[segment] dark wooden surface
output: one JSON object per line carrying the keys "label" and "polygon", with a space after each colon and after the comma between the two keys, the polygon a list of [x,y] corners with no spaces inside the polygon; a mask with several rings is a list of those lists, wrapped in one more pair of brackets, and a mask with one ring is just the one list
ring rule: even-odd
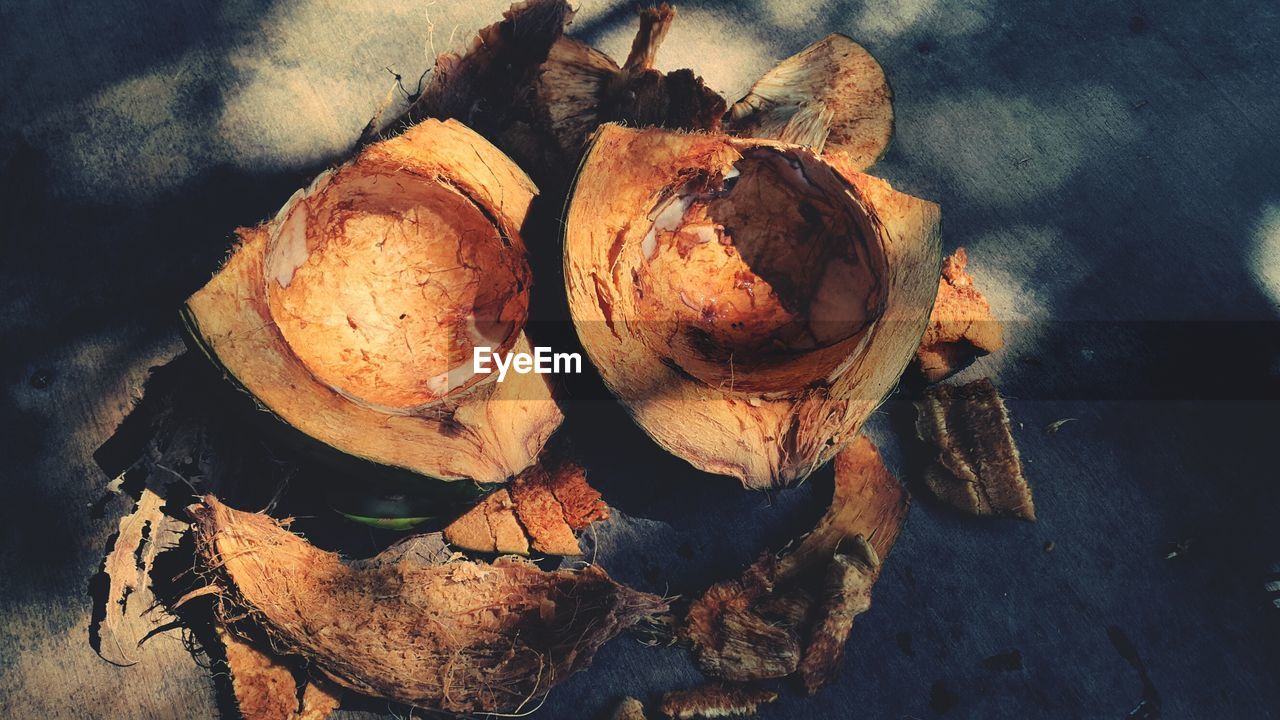
{"label": "dark wooden surface", "polygon": [[[979,522],[920,500],[885,569],[869,613],[858,619],[838,685],[806,700],[790,690],[763,717],[1265,718],[1280,709],[1279,594],[1265,585],[1280,578],[1280,530],[1275,453],[1280,433],[1280,17],[1269,2],[844,2],[715,2],[687,1],[659,60],[664,67],[692,66],[732,98],[773,62],[833,30],[853,35],[881,59],[897,94],[898,136],[876,173],[943,206],[947,247],[968,246],[975,275],[1008,325],[1009,346],[965,373],[994,376],[1007,396],[1038,504],[1039,523]],[[228,247],[231,228],[266,217],[318,168],[342,157],[392,83],[387,67],[416,79],[433,51],[457,45],[506,6],[505,0],[333,3],[318,0],[77,3],[8,0],[0,8],[0,156],[4,226],[0,260],[0,489],[0,716],[19,718],[179,718],[215,716],[213,684],[171,631],[147,643],[136,666],[116,669],[90,651],[88,583],[124,503],[89,512],[108,480],[90,459],[130,406],[148,369],[182,351],[175,307],[213,271]],[[777,545],[819,514],[829,474],[788,493],[753,496],[665,457],[605,407],[599,421],[581,413],[573,424],[594,449],[592,471],[619,514],[596,532],[595,558],[615,575],[648,590],[687,593],[734,572],[766,545]],[[623,640],[606,647],[593,667],[553,693],[539,717],[593,718],[624,693],[647,698],[697,680],[687,656]],[[586,1],[574,32],[620,57],[630,43],[632,5]],[[900,450],[911,408],[899,397],[869,424],[895,470],[910,478],[914,459]],[[1051,435],[1044,426],[1076,417]]]}

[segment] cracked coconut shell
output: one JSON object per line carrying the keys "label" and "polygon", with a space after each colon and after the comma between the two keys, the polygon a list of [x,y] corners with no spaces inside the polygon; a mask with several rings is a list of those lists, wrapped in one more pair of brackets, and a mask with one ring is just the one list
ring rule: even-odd
{"label": "cracked coconut shell", "polygon": [[431,549],[413,545],[424,538],[411,539],[368,561],[348,562],[305,541],[268,516],[231,509],[210,495],[190,507],[200,572],[217,598],[214,613],[235,632],[267,639],[273,652],[304,658],[309,668],[340,687],[422,708],[456,713],[521,711],[573,673],[587,666],[600,646],[643,617],[667,609],[660,598],[617,584],[597,565],[575,570],[544,571],[528,561],[507,557],[488,564],[459,560],[437,562]]}
{"label": "cracked coconut shell", "polygon": [[456,121],[427,120],[397,137],[368,146],[354,160],[324,173],[294,195],[270,222],[238,231],[240,241],[223,268],[186,303],[185,317],[196,341],[262,406],[301,432],[344,453],[430,477],[498,482],[528,467],[563,418],[544,375],[514,375],[498,384],[496,374],[473,371],[472,348],[485,345],[497,352],[531,352],[524,330],[531,280],[521,228],[538,189],[517,166],[480,136]]}
{"label": "cracked coconut shell", "polygon": [[570,310],[581,342],[604,380],[642,428],[662,446],[702,470],[733,476],[755,489],[789,485],[805,477],[839,452],[893,387],[917,348],[935,298],[940,260],[939,206],[896,191],[882,180],[856,172],[857,162],[839,153],[821,157],[806,148],[773,141],[605,125],[595,134],[575,183],[566,218],[564,260]]}

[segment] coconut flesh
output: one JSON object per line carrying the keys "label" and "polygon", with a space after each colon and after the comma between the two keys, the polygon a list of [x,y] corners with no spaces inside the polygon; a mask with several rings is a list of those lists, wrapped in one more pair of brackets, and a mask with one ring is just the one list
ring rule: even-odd
{"label": "coconut flesh", "polygon": [[701,469],[740,478],[746,486],[758,489],[790,484],[808,475],[842,448],[897,381],[920,341],[935,294],[940,242],[938,206],[894,191],[887,183],[856,171],[857,161],[837,152],[819,157],[808,148],[771,141],[606,125],[596,134],[578,176],[566,219],[564,263],[570,308],[581,341],[604,380],[642,428],[662,446]]}

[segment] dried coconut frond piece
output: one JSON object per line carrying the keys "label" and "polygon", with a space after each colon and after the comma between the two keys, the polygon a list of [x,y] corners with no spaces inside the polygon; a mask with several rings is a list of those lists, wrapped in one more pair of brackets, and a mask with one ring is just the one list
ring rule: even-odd
{"label": "dried coconut frond piece", "polygon": [[848,553],[837,553],[829,564],[823,584],[823,597],[810,633],[810,641],[799,667],[800,676],[807,693],[813,694],[833,678],[842,659],[854,618],[869,609],[871,602],[871,589],[879,574],[880,562],[872,546],[860,537],[855,539]]}
{"label": "dried coconut frond piece", "polygon": [[966,272],[967,254],[964,248],[958,248],[955,253],[945,259],[937,296],[924,337],[916,354],[916,362],[924,378],[930,383],[942,380],[963,367],[976,357],[994,352],[1003,346],[1003,333],[1001,324],[993,318],[989,303],[974,285],[973,278]]}
{"label": "dried coconut frond piece", "polygon": [[610,717],[610,720],[647,720],[643,704],[638,699],[631,697],[624,697]]}
{"label": "dried coconut frond piece", "polygon": [[918,406],[917,431],[921,439],[931,444],[937,451],[936,461],[926,470],[925,483],[940,500],[969,513],[984,516],[1004,516],[1035,520],[1035,511],[1031,491],[1024,475],[1018,450],[1014,441],[1007,411],[994,384],[987,377],[964,385],[936,385],[925,389],[924,400]]}
{"label": "dried coconut frond piece", "polygon": [[458,713],[516,711],[589,663],[599,646],[642,617],[666,609],[662,599],[618,585],[600,567],[546,572],[523,560],[503,557],[491,565],[462,561],[423,565],[420,554],[393,549],[387,562],[344,563],[337,555],[319,550],[264,515],[237,511],[208,496],[190,508],[200,566],[219,595],[217,614],[224,621],[239,619],[266,634],[276,652],[304,657],[313,669],[342,687],[415,706]]}
{"label": "dried coconut frond piece", "polygon": [[667,693],[662,699],[661,710],[667,717],[681,719],[730,717],[755,715],[761,705],[772,703],[778,699],[778,693],[771,691],[739,684],[714,682],[688,689]]}
{"label": "dried coconut frond piece", "polygon": [[866,559],[864,564],[879,566],[879,557],[887,554],[896,540],[909,508],[909,498],[899,482],[887,471],[875,446],[863,435],[837,456],[835,489],[831,506],[815,528],[796,545],[776,556],[767,554],[749,568],[741,578],[715,584],[689,607],[684,634],[693,645],[699,667],[709,675],[739,682],[784,677],[800,669],[806,653],[813,656],[811,674],[832,672],[841,657],[831,648],[811,639],[809,649],[802,648],[801,639],[811,621],[821,626],[840,618],[845,608],[822,583],[821,572],[839,551]]}
{"label": "dried coconut frond piece", "polygon": [[886,151],[893,133],[894,121],[891,90],[880,65],[866,49],[844,35],[833,34],[781,62],[758,80],[747,95],[732,106],[726,120],[726,128],[734,134],[775,140],[808,146],[820,153],[826,150],[837,150],[849,154],[854,170],[862,171],[874,164]]}
{"label": "dried coconut frond piece", "polygon": [[323,681],[307,682],[299,698],[297,679],[291,669],[279,658],[256,643],[242,638],[221,625],[217,625],[215,631],[222,644],[237,707],[245,720],[323,720],[340,706],[340,691]]}
{"label": "dried coconut frond piece", "polygon": [[551,555],[580,555],[582,551],[573,532],[609,516],[609,510],[598,492],[587,484],[584,469],[561,452],[550,452],[538,464],[518,475],[509,488],[497,491],[449,525],[444,531],[446,540],[459,548],[484,552],[512,553],[526,555],[532,550]]}

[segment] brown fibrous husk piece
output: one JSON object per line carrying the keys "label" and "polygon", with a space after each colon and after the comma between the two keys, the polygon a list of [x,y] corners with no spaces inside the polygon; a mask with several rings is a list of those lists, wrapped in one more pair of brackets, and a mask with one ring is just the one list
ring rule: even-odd
{"label": "brown fibrous husk piece", "polygon": [[760,705],[771,703],[777,700],[778,693],[768,690],[734,683],[712,682],[697,687],[666,693],[661,702],[661,712],[668,717],[680,719],[749,716],[756,714]]}
{"label": "brown fibrous husk piece", "polygon": [[610,717],[610,720],[647,720],[643,703],[634,697],[625,697],[621,701]]}
{"label": "brown fibrous husk piece", "polygon": [[345,563],[336,555],[318,549],[265,515],[236,511],[208,495],[190,508],[200,568],[218,592],[217,617],[239,629],[264,634],[276,653],[301,656],[315,670],[338,685],[360,693],[420,707],[459,713],[516,711],[589,663],[599,646],[642,617],[666,609],[662,599],[617,584],[599,566],[547,572],[526,561],[506,556],[489,565],[464,561],[424,565],[418,554],[391,549],[388,562]]}
{"label": "brown fibrous husk piece", "polygon": [[869,609],[871,601],[871,589],[879,574],[880,563],[873,549],[859,538],[848,553],[838,553],[832,558],[825,575],[822,588],[822,598],[810,634],[810,640],[799,667],[800,678],[807,692],[813,694],[832,679],[839,667],[855,616]]}
{"label": "brown fibrous husk piece", "polygon": [[340,690],[325,681],[317,680],[306,681],[300,697],[298,680],[293,671],[284,661],[258,643],[239,636],[220,624],[214,629],[223,646],[223,653],[237,706],[244,720],[323,720],[340,706]]}
{"label": "brown fibrous husk piece", "polygon": [[887,150],[893,133],[894,119],[891,90],[881,66],[867,50],[846,36],[833,34],[781,62],[762,76],[753,86],[750,92],[732,106],[726,120],[726,128],[733,134],[770,139],[812,147],[819,153],[830,150],[847,154],[854,169],[861,171],[873,165]]}
{"label": "brown fibrous husk piece", "polygon": [[573,532],[609,516],[609,509],[598,492],[587,483],[584,469],[562,449],[546,452],[540,462],[518,475],[509,488],[499,489],[444,529],[445,539],[459,548],[485,552],[528,554],[530,550],[551,555],[580,555],[582,551]]}
{"label": "brown fibrous husk piece", "polygon": [[936,459],[925,471],[925,484],[940,500],[971,514],[983,516],[1004,516],[1033,521],[1036,514],[1031,491],[1024,474],[1006,408],[994,384],[986,377],[964,385],[935,385],[925,389],[923,402],[918,404],[917,433],[936,450]]}
{"label": "brown fibrous husk piece", "polygon": [[909,497],[895,477],[887,471],[876,448],[866,436],[860,436],[836,459],[836,480],[832,504],[814,530],[789,549],[776,555],[766,554],[737,579],[716,584],[690,606],[683,634],[693,645],[699,666],[708,675],[735,681],[749,681],[783,677],[801,669],[804,658],[811,657],[814,676],[832,672],[841,658],[809,628],[839,627],[838,621],[849,608],[835,599],[821,572],[839,551],[866,559],[864,565],[876,567],[895,542],[909,508]]}
{"label": "brown fibrous husk piece", "polygon": [[637,127],[658,127],[687,130],[717,130],[727,105],[719,94],[705,86],[701,78],[687,68],[663,74],[654,67],[657,51],[676,17],[676,9],[665,3],[641,11],[639,26],[628,57],[621,66],[605,54],[573,38],[562,37],[552,46],[545,64],[539,69],[531,104],[539,125],[549,130],[556,140],[562,161],[561,174],[571,172],[595,129],[605,122],[620,122]]}
{"label": "brown fibrous husk piece", "polygon": [[958,248],[955,253],[945,259],[937,296],[926,331],[916,355],[916,364],[927,382],[938,382],[961,369],[975,358],[996,351],[1004,345],[1002,324],[993,318],[988,301],[975,286],[972,278],[966,270],[968,260],[965,248]]}

